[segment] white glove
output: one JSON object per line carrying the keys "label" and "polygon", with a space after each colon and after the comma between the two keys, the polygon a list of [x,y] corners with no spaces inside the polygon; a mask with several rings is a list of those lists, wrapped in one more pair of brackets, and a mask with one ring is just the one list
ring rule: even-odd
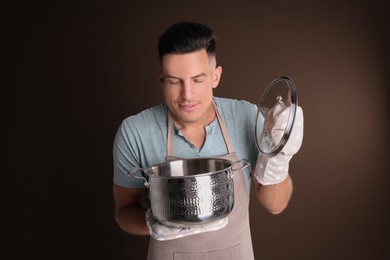
{"label": "white glove", "polygon": [[175,239],[187,236],[205,232],[215,231],[225,227],[228,223],[228,216],[220,220],[207,224],[203,226],[186,228],[174,227],[169,227],[161,224],[154,218],[152,213],[150,209],[148,209],[145,216],[150,235],[155,239],[161,241]]}
{"label": "white glove", "polygon": [[[296,112],[295,120],[289,139],[283,148],[279,153],[272,157],[262,153],[259,155],[254,173],[254,175],[258,182],[263,185],[270,185],[280,183],[288,176],[289,162],[294,154],[298,152],[301,146],[303,138],[303,113],[302,108],[298,106]],[[283,136],[290,112],[290,107],[284,107],[277,103],[267,114],[265,122],[266,122],[265,128],[267,128],[270,134],[270,138],[268,140],[268,145],[272,148],[274,148],[274,144],[278,144]]]}

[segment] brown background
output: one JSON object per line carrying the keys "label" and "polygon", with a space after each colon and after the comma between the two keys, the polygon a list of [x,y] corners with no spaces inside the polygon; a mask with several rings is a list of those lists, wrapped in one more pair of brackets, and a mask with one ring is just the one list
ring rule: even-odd
{"label": "brown background", "polygon": [[113,218],[111,147],[116,130],[123,118],[162,101],[156,74],[157,62],[156,41],[162,30],[172,23],[181,20],[205,22],[215,30],[219,38],[218,61],[223,67],[223,77],[215,95],[247,100],[257,103],[263,90],[274,78],[284,75],[292,77],[298,87],[299,102],[305,112],[305,135],[303,147],[290,164],[296,191],[289,207],[282,215],[272,216],[264,211],[255,200],[251,200],[251,219],[253,242],[256,259],[384,259],[389,257],[389,202],[388,173],[389,116],[388,109],[390,60],[387,16],[389,11],[384,3],[377,1],[239,1],[147,1],[98,1],[84,2],[34,1],[4,6],[3,36],[6,77],[1,92],[3,121],[7,131],[3,136],[6,155],[1,173],[3,229],[6,259],[38,258],[45,259],[145,259],[148,238],[127,235],[118,228]]}

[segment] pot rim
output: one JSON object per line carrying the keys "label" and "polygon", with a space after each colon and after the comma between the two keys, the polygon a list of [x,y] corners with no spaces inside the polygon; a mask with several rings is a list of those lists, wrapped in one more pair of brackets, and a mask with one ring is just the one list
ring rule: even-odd
{"label": "pot rim", "polygon": [[[188,159],[184,158],[180,158],[182,159],[177,159],[157,164],[154,165],[140,170],[143,172],[149,177],[153,178],[174,179],[187,179],[197,177],[203,177],[213,175],[219,173],[228,171],[228,173],[235,171],[232,169],[234,165],[241,161],[233,162],[231,160],[220,158],[190,158]],[[163,176],[151,174],[149,172],[151,169],[171,162],[184,161],[202,161],[200,160],[205,161],[209,160],[218,161],[222,161],[226,162],[229,166],[220,170],[202,173],[190,175],[182,176]]]}
{"label": "pot rim", "polygon": [[[227,159],[221,158],[192,158],[188,159],[180,159],[168,161],[169,162],[179,161],[210,160],[216,160],[228,162],[229,166],[223,169],[217,171],[197,174],[196,175],[180,176],[157,176],[147,173],[147,171],[154,167],[165,164],[168,162],[159,163],[144,169],[139,167],[133,168],[127,175],[131,176],[135,178],[143,180],[146,188],[148,188],[150,184],[149,181],[145,177],[137,176],[136,173],[140,171],[152,179],[169,179],[173,180],[180,179],[188,179],[192,178],[205,177],[219,173],[228,171],[230,175],[236,171],[239,171],[251,166],[249,160],[239,160],[235,162]],[[236,169],[233,169],[234,165],[238,163],[242,163],[242,166]]]}

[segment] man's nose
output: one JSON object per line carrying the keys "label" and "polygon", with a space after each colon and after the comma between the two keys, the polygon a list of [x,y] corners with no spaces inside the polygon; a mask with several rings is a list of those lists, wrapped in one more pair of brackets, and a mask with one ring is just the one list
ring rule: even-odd
{"label": "man's nose", "polygon": [[192,96],[193,86],[192,88],[192,83],[188,81],[184,81],[186,82],[183,82],[182,89],[182,98],[186,100],[191,100]]}

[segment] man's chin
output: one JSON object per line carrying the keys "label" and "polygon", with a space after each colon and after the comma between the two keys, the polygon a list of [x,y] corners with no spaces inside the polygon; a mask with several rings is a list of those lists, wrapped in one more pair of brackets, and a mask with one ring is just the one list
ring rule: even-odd
{"label": "man's chin", "polygon": [[177,116],[176,114],[176,119],[180,121],[181,123],[188,124],[197,123],[195,122],[199,121],[199,117],[194,114],[188,112],[186,113],[181,113]]}

